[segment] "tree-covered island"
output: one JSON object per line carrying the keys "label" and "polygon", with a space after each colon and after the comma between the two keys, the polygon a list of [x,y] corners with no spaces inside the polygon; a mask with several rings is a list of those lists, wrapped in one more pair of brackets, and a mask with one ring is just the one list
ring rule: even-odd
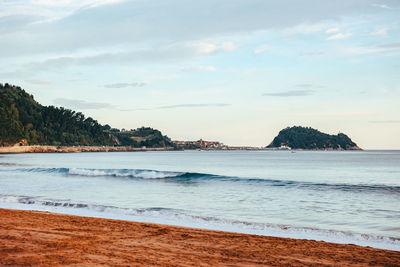
{"label": "tree-covered island", "polygon": [[355,143],[346,135],[342,133],[335,135],[326,134],[319,131],[310,127],[293,126],[295,127],[288,127],[280,131],[279,133],[267,147],[268,148],[286,148],[295,149],[318,150],[360,150],[356,143]]}

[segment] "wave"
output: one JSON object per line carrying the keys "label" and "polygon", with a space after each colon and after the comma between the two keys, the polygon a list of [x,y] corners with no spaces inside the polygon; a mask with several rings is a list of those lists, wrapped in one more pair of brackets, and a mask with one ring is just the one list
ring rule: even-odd
{"label": "wave", "polygon": [[191,172],[179,172],[137,169],[101,169],[79,168],[20,168],[16,169],[12,169],[0,170],[3,172],[5,171],[12,172],[47,173],[47,174],[56,173],[67,176],[94,177],[114,177],[138,179],[150,179],[179,182],[213,180],[217,180],[231,182],[236,182],[258,184],[266,186],[292,188],[316,190],[322,191],[331,190],[335,190],[355,192],[380,193],[387,194],[400,194],[400,186],[390,185],[369,184],[321,183],[287,180],[239,177],[208,174]]}
{"label": "wave", "polygon": [[[191,215],[188,211],[176,209],[159,207],[141,208],[124,208],[111,206],[83,203],[76,203],[66,200],[57,200],[41,199],[36,197],[5,195],[0,195],[0,204],[2,207],[19,209],[38,210],[85,216],[148,222],[200,228],[252,234],[292,238],[322,240],[322,241],[347,244],[349,243],[364,246],[370,246],[378,248],[395,250],[400,251],[400,238],[365,234],[341,231],[320,229],[307,227],[297,227],[277,224],[252,222],[224,219],[213,217]],[[16,205],[7,206],[7,203]]]}
{"label": "wave", "polygon": [[68,176],[96,177],[125,177],[129,178],[152,179],[179,178],[177,177],[185,178],[203,176],[209,176],[206,174],[191,173],[179,172],[171,172],[151,170],[135,169],[100,169],[78,168],[22,168],[13,170],[9,169],[5,171],[15,171],[41,173],[57,173]]}

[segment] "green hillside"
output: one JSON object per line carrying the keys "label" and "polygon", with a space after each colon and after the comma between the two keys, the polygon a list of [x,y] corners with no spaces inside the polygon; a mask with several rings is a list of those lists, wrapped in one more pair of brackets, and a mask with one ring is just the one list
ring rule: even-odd
{"label": "green hillside", "polygon": [[283,146],[287,146],[293,149],[306,149],[313,150],[317,149],[326,150],[359,150],[360,148],[346,135],[342,133],[335,135],[330,135],[319,131],[310,127],[293,126],[295,127],[288,127],[284,129],[279,132],[278,136],[276,136],[268,147],[269,148],[277,148]]}
{"label": "green hillside", "polygon": [[89,117],[87,119],[82,113],[60,107],[48,106],[43,106],[34,100],[34,97],[19,87],[10,85],[6,84],[0,84],[0,146],[12,145],[26,139],[28,145],[61,145],[65,146],[80,145],[100,146],[113,145],[139,147],[143,146],[154,147],[160,147],[173,146],[169,138],[162,135],[160,131],[150,128],[141,128],[129,131],[121,131],[117,129],[113,129],[109,126],[102,126],[95,120]]}
{"label": "green hillside", "polygon": [[143,147],[143,146],[152,148],[157,147],[173,147],[175,146],[167,136],[163,136],[160,131],[149,127],[142,127],[134,130],[124,131],[117,129],[110,128],[108,125],[104,126],[105,131],[111,134],[115,138],[118,145],[137,147]]}

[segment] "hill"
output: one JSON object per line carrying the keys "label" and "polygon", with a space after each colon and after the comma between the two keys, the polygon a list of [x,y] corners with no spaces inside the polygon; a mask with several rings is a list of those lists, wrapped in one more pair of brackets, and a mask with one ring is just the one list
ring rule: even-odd
{"label": "hill", "polygon": [[138,128],[134,130],[132,129],[128,131],[112,128],[108,125],[104,125],[104,131],[108,132],[113,138],[118,145],[126,146],[139,147],[143,147],[143,146],[152,148],[161,147],[173,147],[175,146],[172,142],[167,136],[163,136],[160,131],[149,127],[144,127]]}
{"label": "hill", "polygon": [[[6,146],[13,145],[20,142],[24,144],[35,145],[45,145],[68,146],[78,145],[99,146],[108,146],[112,145],[140,147],[142,146],[155,147],[160,147],[173,146],[168,137],[162,135],[160,131],[150,128],[141,128],[125,132],[117,129],[113,129],[109,126],[103,126],[90,117],[86,118],[82,113],[63,108],[64,107],[43,106],[34,100],[33,96],[29,94],[24,90],[17,86],[6,84],[0,84],[0,146]],[[136,138],[140,136],[140,140]]]}
{"label": "hill", "polygon": [[277,148],[282,146],[286,146],[295,149],[322,150],[360,150],[360,148],[346,135],[342,133],[335,135],[330,135],[319,131],[310,127],[293,126],[295,127],[288,127],[280,131],[278,135],[273,140],[270,145],[266,146],[269,148]]}

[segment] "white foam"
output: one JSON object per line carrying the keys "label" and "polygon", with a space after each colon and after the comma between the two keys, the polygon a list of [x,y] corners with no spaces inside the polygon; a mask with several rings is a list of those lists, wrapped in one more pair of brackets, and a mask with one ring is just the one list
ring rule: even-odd
{"label": "white foam", "polygon": [[167,172],[148,170],[122,170],[114,169],[116,170],[96,169],[91,169],[73,168],[68,170],[67,175],[87,176],[91,176],[96,177],[103,176],[124,177],[128,177],[148,179],[159,179],[164,178],[175,177],[182,174],[177,172]]}

